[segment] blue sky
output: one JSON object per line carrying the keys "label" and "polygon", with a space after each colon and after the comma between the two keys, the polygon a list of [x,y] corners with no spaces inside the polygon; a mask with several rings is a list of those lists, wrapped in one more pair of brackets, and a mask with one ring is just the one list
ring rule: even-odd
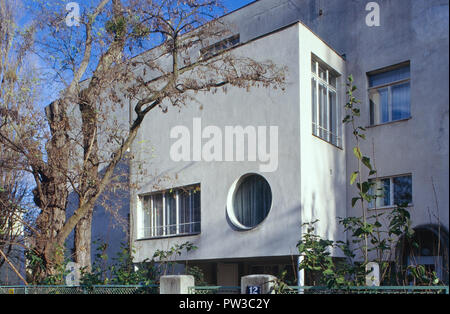
{"label": "blue sky", "polygon": [[249,3],[254,2],[254,0],[223,0],[223,1],[225,5],[228,9],[230,11],[232,11],[239,8],[244,6]]}
{"label": "blue sky", "polygon": [[[254,0],[221,0],[226,8],[227,13],[231,12],[244,6],[250,3],[254,2]],[[50,99],[52,100],[57,98],[59,94],[59,88],[52,87],[43,91],[45,95],[43,98],[43,106],[47,105]],[[31,7],[35,7],[35,1],[41,1],[46,2],[43,0],[22,0],[25,8]],[[47,66],[39,60],[38,56],[33,56],[34,63],[39,67],[46,68]],[[29,15],[23,15],[19,25],[26,25],[29,20]],[[58,1],[62,1],[62,3],[70,2],[72,0],[51,0],[47,3],[52,3],[53,1],[57,2]]]}

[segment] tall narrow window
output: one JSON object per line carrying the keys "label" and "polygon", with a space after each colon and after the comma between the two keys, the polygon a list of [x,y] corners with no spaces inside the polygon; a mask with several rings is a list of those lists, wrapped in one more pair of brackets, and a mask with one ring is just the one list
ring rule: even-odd
{"label": "tall narrow window", "polygon": [[369,73],[369,87],[370,109],[370,124],[373,125],[380,124],[405,119],[410,117],[410,66],[408,62],[391,68],[388,70],[381,70]]}
{"label": "tall narrow window", "polygon": [[200,232],[200,185],[193,185],[169,190],[169,191],[158,192],[141,197],[141,209],[138,215],[139,219],[138,223],[139,227],[138,234],[138,238],[146,238],[170,236],[195,234]]}
{"label": "tall narrow window", "polygon": [[341,119],[336,89],[337,87],[338,76],[337,72],[315,58],[312,58],[311,66],[312,76],[311,83],[312,99],[312,133],[330,143],[339,147],[342,147],[341,132]]}

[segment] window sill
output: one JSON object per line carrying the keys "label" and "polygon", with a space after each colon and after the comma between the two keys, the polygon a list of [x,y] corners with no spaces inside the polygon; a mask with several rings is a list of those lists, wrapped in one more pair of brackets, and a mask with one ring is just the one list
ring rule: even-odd
{"label": "window sill", "polygon": [[[390,206],[386,206],[374,208],[369,208],[367,209],[371,211],[382,210],[391,210],[397,208],[397,206],[395,205],[388,205]],[[415,206],[412,204],[408,204],[407,208],[411,208]]]}
{"label": "window sill", "polygon": [[316,135],[312,133],[312,136],[332,146],[340,150],[343,150],[343,148],[336,145],[324,139],[319,136]]}
{"label": "window sill", "polygon": [[142,238],[136,239],[136,241],[140,241],[157,240],[171,238],[177,238],[193,236],[200,235],[201,233],[202,232],[198,232],[194,233],[182,234],[175,235],[171,235],[152,237]]}
{"label": "window sill", "polygon": [[366,126],[366,130],[368,128],[374,128],[376,127],[388,125],[403,122],[405,122],[412,119],[411,115],[410,117],[398,120],[390,121],[389,122],[381,123],[373,125]]}

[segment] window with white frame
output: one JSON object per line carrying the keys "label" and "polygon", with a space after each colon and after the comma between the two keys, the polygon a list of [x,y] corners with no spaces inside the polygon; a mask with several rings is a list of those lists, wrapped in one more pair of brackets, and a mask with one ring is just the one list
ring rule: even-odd
{"label": "window with white frame", "polygon": [[409,62],[391,67],[387,70],[379,70],[368,74],[369,82],[370,114],[370,125],[374,125],[406,119],[410,117],[410,65]]}
{"label": "window with white frame", "polygon": [[341,133],[341,122],[342,122],[340,110],[338,102],[337,91],[338,73],[324,63],[320,61],[316,58],[312,56],[311,68],[312,76],[311,80],[312,102],[312,133],[317,136],[334,145],[340,147],[342,146]]}
{"label": "window with white frame", "polygon": [[138,211],[138,238],[142,239],[159,237],[188,235],[200,233],[200,217],[201,201],[200,184],[177,188],[166,191],[154,193],[140,197],[140,207]]}
{"label": "window with white frame", "polygon": [[369,205],[370,208],[374,208],[391,207],[397,205],[405,205],[403,204],[412,205],[412,175],[404,175],[402,176],[394,176],[396,177],[383,178],[375,180],[375,185],[372,189],[372,195],[377,195],[378,197],[373,201]]}
{"label": "window with white frame", "polygon": [[213,56],[225,50],[235,46],[239,44],[240,42],[240,34],[237,34],[209,46],[201,49],[200,54],[203,58],[208,58]]}

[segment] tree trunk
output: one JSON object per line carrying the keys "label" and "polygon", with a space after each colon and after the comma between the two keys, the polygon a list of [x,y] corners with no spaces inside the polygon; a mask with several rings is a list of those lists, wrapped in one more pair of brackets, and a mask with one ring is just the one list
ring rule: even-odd
{"label": "tree trunk", "polygon": [[65,176],[68,168],[69,152],[70,152],[68,135],[69,125],[63,101],[55,101],[46,108],[46,112],[52,136],[51,140],[47,143],[48,161],[48,166],[41,164],[34,167],[37,186],[33,191],[35,204],[42,210],[36,220],[37,229],[39,233],[34,240],[33,247],[34,253],[41,259],[42,264],[33,265],[33,281],[38,282],[49,275],[56,273],[56,268],[64,261],[64,248],[59,246],[56,239],[66,220],[66,209],[68,193]]}
{"label": "tree trunk", "polygon": [[[83,168],[83,177],[80,183],[80,205],[83,200],[88,200],[93,197],[97,193],[99,163],[97,133],[97,122],[98,120],[95,102],[89,99],[89,96],[82,93],[80,107],[82,122],[83,144],[84,157]],[[82,267],[86,268],[87,272],[91,270],[91,243],[93,208],[95,206],[92,205],[78,223],[75,228],[74,241],[74,260]]]}
{"label": "tree trunk", "polygon": [[78,263],[80,267],[84,268],[90,272],[91,270],[91,251],[92,229],[92,223],[93,209],[90,209],[87,215],[82,218],[75,227],[74,246],[75,255],[74,259],[76,263]]}

